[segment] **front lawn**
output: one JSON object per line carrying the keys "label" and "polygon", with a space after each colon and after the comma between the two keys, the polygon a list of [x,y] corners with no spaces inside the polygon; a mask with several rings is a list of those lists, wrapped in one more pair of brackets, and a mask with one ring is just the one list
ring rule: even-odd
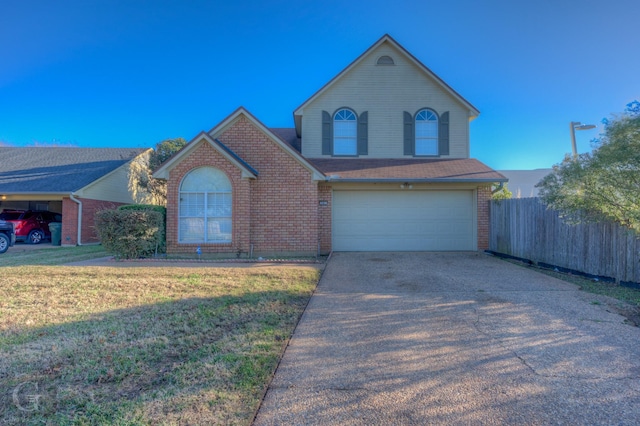
{"label": "front lawn", "polygon": [[36,247],[21,243],[18,243],[9,248],[7,252],[0,254],[0,266],[42,265],[56,265],[110,256],[101,245],[92,245],[65,247],[46,245]]}
{"label": "front lawn", "polygon": [[9,425],[28,424],[246,424],[250,422],[285,346],[319,278],[318,270],[311,267],[283,267],[279,266],[228,268],[100,267],[17,266],[0,268],[0,423]]}

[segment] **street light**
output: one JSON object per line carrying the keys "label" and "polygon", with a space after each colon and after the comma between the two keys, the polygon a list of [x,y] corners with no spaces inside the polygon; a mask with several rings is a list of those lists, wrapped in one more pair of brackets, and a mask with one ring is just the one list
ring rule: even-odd
{"label": "street light", "polygon": [[571,133],[572,151],[574,159],[577,157],[577,151],[575,133],[576,130],[587,130],[595,128],[596,126],[592,124],[583,124],[580,122],[573,122],[573,120],[570,124]]}

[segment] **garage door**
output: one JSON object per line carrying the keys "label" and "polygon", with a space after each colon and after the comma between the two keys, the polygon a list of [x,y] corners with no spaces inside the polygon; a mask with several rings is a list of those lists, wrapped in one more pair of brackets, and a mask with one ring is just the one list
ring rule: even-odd
{"label": "garage door", "polygon": [[332,227],[332,243],[334,251],[439,251],[476,250],[474,199],[473,191],[422,191],[411,190],[407,191],[333,191]]}

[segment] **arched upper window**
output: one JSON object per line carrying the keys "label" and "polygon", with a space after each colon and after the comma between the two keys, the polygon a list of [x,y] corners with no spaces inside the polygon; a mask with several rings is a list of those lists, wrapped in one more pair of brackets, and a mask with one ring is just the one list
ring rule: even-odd
{"label": "arched upper window", "polygon": [[200,167],[189,172],[184,178],[180,187],[179,210],[179,242],[186,243],[212,243],[219,242],[224,243],[231,242],[232,234],[232,186],[226,174],[220,170],[212,167]]}
{"label": "arched upper window", "polygon": [[357,117],[354,112],[348,109],[340,109],[335,114],[333,120],[333,155],[357,155]]}
{"label": "arched upper window", "polygon": [[379,65],[393,65],[395,64],[393,58],[387,55],[385,55],[378,58],[376,64]]}
{"label": "arched upper window", "polygon": [[416,114],[415,123],[415,155],[438,155],[438,117],[436,113],[429,109],[423,109]]}

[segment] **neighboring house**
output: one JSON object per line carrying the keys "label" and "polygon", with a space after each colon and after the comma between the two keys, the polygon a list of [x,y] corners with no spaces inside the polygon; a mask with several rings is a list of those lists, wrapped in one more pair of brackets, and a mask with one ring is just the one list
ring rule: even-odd
{"label": "neighboring house", "polygon": [[543,178],[552,172],[552,169],[548,169],[520,170],[500,170],[499,172],[506,177],[509,181],[507,186],[512,195],[513,198],[523,198],[538,197],[538,188],[535,187]]}
{"label": "neighboring house", "polygon": [[61,245],[75,245],[99,242],[94,227],[94,215],[97,210],[111,208],[136,201],[129,191],[129,165],[133,159],[148,156],[151,149],[43,147],[0,147],[0,209],[47,210],[62,214]]}
{"label": "neighboring house", "polygon": [[199,248],[208,253],[307,254],[334,251],[398,251],[480,250],[488,247],[488,201],[491,196],[490,184],[508,181],[504,176],[469,156],[469,123],[480,112],[389,36],[385,35],[340,73],[294,111],[295,129],[269,129],[245,109],[239,108],[208,132],[202,132],[158,169],[153,176],[167,180],[167,249],[169,253],[193,253]]}

